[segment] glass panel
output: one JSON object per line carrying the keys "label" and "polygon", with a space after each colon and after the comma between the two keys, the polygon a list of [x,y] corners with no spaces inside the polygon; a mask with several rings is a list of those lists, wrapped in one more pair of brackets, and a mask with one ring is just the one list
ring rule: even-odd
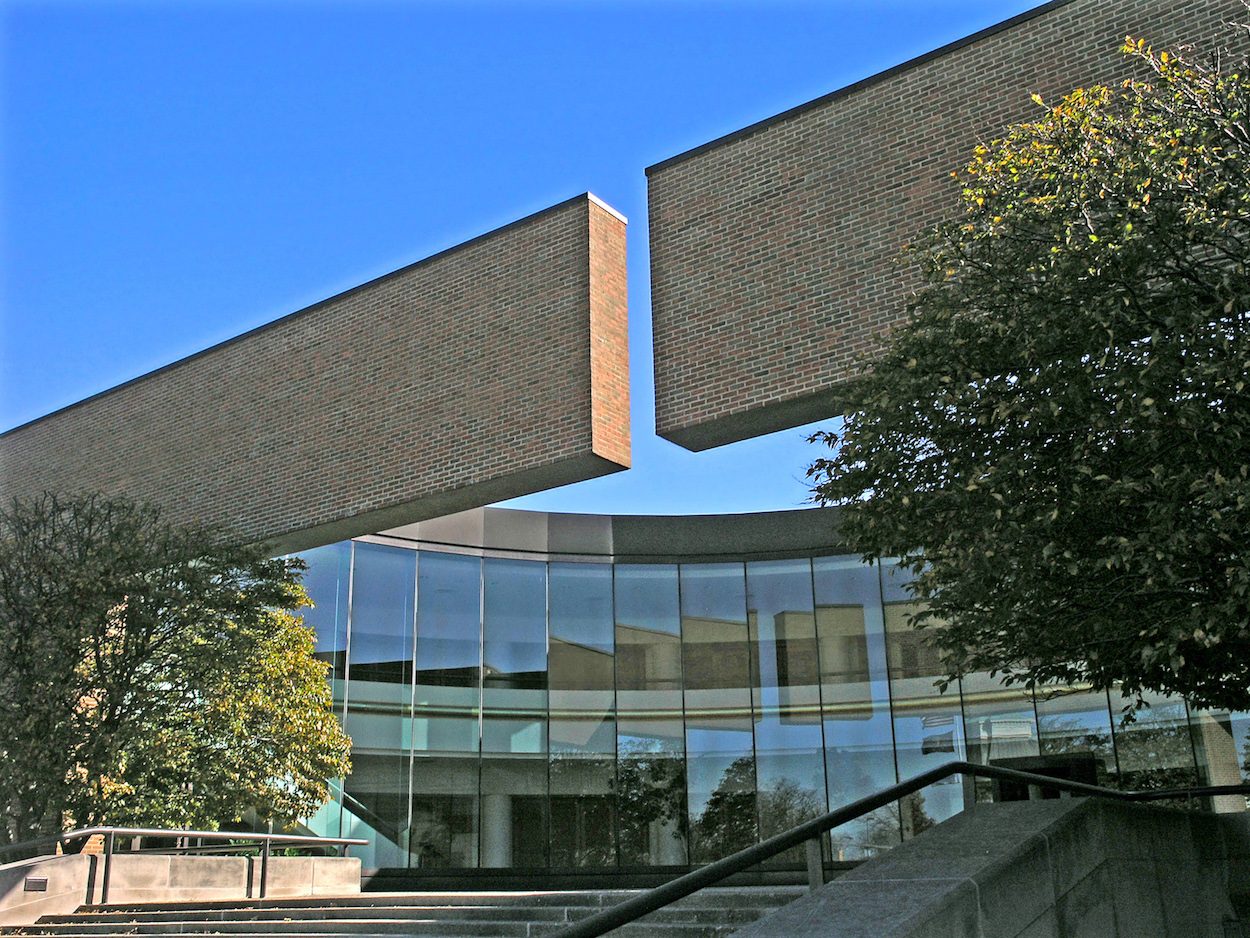
{"label": "glass panel", "polygon": [[[909,574],[896,567],[882,567],[883,610],[893,712],[897,767],[901,781],[951,761],[964,759],[966,752],[958,687],[954,685],[940,693],[934,683],[947,674],[940,656],[926,636],[934,628],[916,629],[910,619],[922,607],[905,597]],[[900,825],[904,839],[921,832],[964,809],[963,785],[958,775],[928,787],[900,803]]]}
{"label": "glass panel", "polygon": [[[826,790],[821,719],[818,659],[810,561],[803,559],[746,564],[748,623],[754,658],[758,665],[754,691],[755,741],[759,835],[763,840],[826,812]],[[770,862],[775,866],[801,866],[806,862],[802,848],[796,848]]]}
{"label": "glass panel", "polygon": [[418,644],[416,650],[417,683],[430,686],[478,687],[481,629],[481,560],[475,557],[421,550],[419,564],[418,603]]}
{"label": "glass panel", "polygon": [[483,713],[482,752],[546,754],[547,692],[546,570],[542,562],[487,558],[484,562]]}
{"label": "glass panel", "polygon": [[353,855],[360,857],[362,866],[383,867],[403,867],[407,865],[408,841],[408,800],[410,759],[408,755],[380,754],[362,752],[354,746],[352,754],[352,772],[345,781],[343,796],[343,836],[368,838],[370,845],[353,847]]}
{"label": "glass panel", "polygon": [[336,704],[341,704],[346,661],[352,542],[344,541],[311,550],[298,555],[309,565],[302,583],[313,605],[300,611],[304,624],[313,629],[316,636],[316,658],[330,664]]}
{"label": "glass panel", "polygon": [[489,868],[543,867],[548,865],[548,766],[545,756],[514,755],[510,756],[483,756],[481,780],[481,866]]}
{"label": "glass panel", "polygon": [[754,681],[746,611],[744,570],[741,564],[682,565],[680,569],[683,663],[685,691],[687,779],[690,819],[691,863],[708,863],[755,843],[758,834],[755,797],[756,785],[753,740],[752,693]]}
{"label": "glass panel", "polygon": [[1031,691],[1019,685],[1005,686],[998,677],[992,677],[986,672],[978,672],[962,677],[965,732],[967,742],[968,760],[980,764],[989,764],[996,760],[1035,756],[1040,754],[1036,717]]}
{"label": "glass panel", "polygon": [[486,867],[547,866],[548,827],[547,682],[547,601],[546,564],[533,561],[486,558],[483,563],[483,611],[481,841],[481,864]]}
{"label": "glass panel", "polygon": [[1036,688],[1035,695],[1039,735],[1040,755],[1068,755],[1091,752],[1095,758],[1099,784],[1106,784],[1118,775],[1106,692],[1089,690],[1087,686],[1051,686]]}
{"label": "glass panel", "polygon": [[573,689],[613,689],[614,681],[611,656],[615,647],[611,565],[605,564],[574,563],[550,563],[549,568],[550,594],[550,633],[553,643],[557,640],[606,657],[606,664],[588,654],[574,655],[563,668],[551,668],[551,685],[553,689],[558,685]]}
{"label": "glass panel", "polygon": [[479,768],[477,756],[438,756],[419,754],[413,760],[413,794],[411,804],[410,866],[421,869],[472,868],[478,865],[478,792]]}
{"label": "glass panel", "polygon": [[355,543],[352,591],[351,638],[349,655],[350,679],[354,682],[362,681],[407,684],[412,678],[413,638],[415,621],[416,551],[361,542]]}
{"label": "glass panel", "polygon": [[[1197,755],[1200,785],[1235,785],[1250,781],[1250,712],[1230,713],[1226,711],[1191,711],[1191,730]],[[1212,797],[1212,810],[1221,813],[1246,811],[1250,804],[1250,795],[1220,795]]]}
{"label": "glass panel", "polygon": [[610,757],[615,754],[614,700],[615,674],[612,572],[610,565],[552,563],[549,570],[550,638],[548,665],[552,751],[604,754]]}
{"label": "glass panel", "polygon": [[1114,718],[1113,729],[1120,772],[1119,786],[1127,790],[1138,790],[1195,786],[1198,778],[1193,741],[1190,734],[1186,705],[1181,698],[1157,697],[1148,698],[1149,706],[1138,711],[1131,722],[1124,722],[1122,716],[1125,706],[1130,702],[1117,691],[1109,693],[1110,708]]}
{"label": "glass panel", "polygon": [[615,772],[616,728],[614,716],[615,647],[611,565],[603,564],[550,563],[549,568],[549,618],[550,642],[548,663],[550,707],[551,866],[558,867],[603,867],[616,865]]}
{"label": "glass panel", "polygon": [[373,861],[379,866],[405,866],[407,862],[409,779],[412,720],[412,663],[417,553],[408,549],[358,542],[354,543],[351,608],[351,637],[348,656],[348,700],[345,727],[353,742],[353,771],[344,784],[344,823],[353,827],[376,832]]}
{"label": "glass panel", "polygon": [[615,839],[615,761],[611,758],[565,755],[557,757],[553,754],[550,770],[551,808],[551,866],[579,868],[616,866],[617,861]]}
{"label": "glass panel", "polygon": [[[479,679],[481,623],[481,560],[476,557],[421,550],[418,561],[417,634],[414,698],[413,748],[419,752],[442,753],[476,753],[479,748]],[[422,776],[418,773],[416,783],[422,791]],[[455,856],[464,856],[464,848],[457,848]],[[476,778],[470,792],[476,795]]]}
{"label": "glass panel", "polygon": [[[812,562],[829,806],[835,808],[867,796],[898,781],[896,777],[879,577],[877,570],[850,556],[818,558]],[[900,842],[898,808],[885,808],[833,831],[830,844],[834,861],[862,860]]]}
{"label": "glass panel", "polygon": [[617,737],[618,761],[615,785],[620,836],[620,861],[623,866],[677,866],[687,864],[687,817],[678,576],[676,565],[616,565],[614,590],[617,685]]}

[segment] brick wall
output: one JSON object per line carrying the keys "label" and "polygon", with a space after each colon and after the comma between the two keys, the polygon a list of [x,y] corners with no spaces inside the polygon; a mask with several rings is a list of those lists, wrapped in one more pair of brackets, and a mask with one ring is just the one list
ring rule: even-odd
{"label": "brick wall", "polygon": [[1136,67],[1116,51],[1129,33],[1161,47],[1188,41],[1206,47],[1236,39],[1220,25],[1223,18],[1250,18],[1238,0],[1077,0],[1053,3],[920,59],[648,169],[657,413],[657,433],[696,451],[839,413],[838,389],[871,336],[899,319],[910,282],[893,265],[899,249],[915,232],[956,212],[958,188],[948,174],[966,163],[977,142],[998,137],[1006,126],[1038,114],[1031,93],[1051,102],[1076,87],[1123,78]]}
{"label": "brick wall", "polygon": [[302,549],[618,470],[629,464],[624,218],[585,195],[448,250],[0,436],[0,498],[51,490],[122,492],[159,503],[174,518],[227,525],[249,540],[268,540],[283,550]]}

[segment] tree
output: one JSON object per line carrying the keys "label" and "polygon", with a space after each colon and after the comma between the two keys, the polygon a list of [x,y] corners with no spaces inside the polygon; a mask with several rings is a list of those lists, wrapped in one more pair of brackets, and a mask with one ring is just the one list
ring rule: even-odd
{"label": "tree", "polygon": [[1182,694],[1197,706],[1246,710],[1250,704],[1250,179],[1250,83],[1226,61],[1169,56],[1130,42],[1123,50],[1149,69],[1120,88],[1081,89],[976,153],[963,175],[963,216],[930,231],[903,252],[922,278],[903,323],[885,338],[850,390],[843,428],[812,437],[837,449],[810,467],[816,501],[842,507],[838,525],[849,546],[871,558],[896,557],[917,574],[913,593],[927,605],[920,624],[946,620],[950,626],[934,635],[951,676],[977,670],[1006,673],[1008,681],[1119,683],[1127,694]]}
{"label": "tree", "polygon": [[307,602],[299,584],[304,564],[296,558],[266,558],[263,548],[232,545],[215,529],[170,524],[150,505],[96,495],[63,497],[47,494],[0,509],[0,831],[0,838],[20,840],[57,833],[66,823],[209,827],[235,820],[250,809],[282,822],[311,812],[328,796],[327,779],[347,774],[349,743],[331,712],[325,666],[312,658],[313,636],[291,612]]}

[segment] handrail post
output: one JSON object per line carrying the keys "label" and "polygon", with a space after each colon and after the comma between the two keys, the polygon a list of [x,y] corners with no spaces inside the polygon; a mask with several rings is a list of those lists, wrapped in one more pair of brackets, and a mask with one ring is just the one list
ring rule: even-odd
{"label": "handrail post", "polygon": [[259,890],[259,894],[258,898],[264,899],[266,896],[268,867],[271,845],[271,841],[269,837],[265,837],[263,841],[261,855],[261,866]]}
{"label": "handrail post", "polygon": [[976,805],[976,777],[969,773],[961,773],[961,783],[963,792],[964,804],[964,810],[968,810]]}
{"label": "handrail post", "polygon": [[805,842],[809,891],[814,891],[822,887],[825,883],[821,839],[818,835]]}
{"label": "handrail post", "polygon": [[104,868],[102,878],[100,905],[108,904],[109,896],[111,867],[115,841],[115,832],[110,830],[105,834],[104,855]]}

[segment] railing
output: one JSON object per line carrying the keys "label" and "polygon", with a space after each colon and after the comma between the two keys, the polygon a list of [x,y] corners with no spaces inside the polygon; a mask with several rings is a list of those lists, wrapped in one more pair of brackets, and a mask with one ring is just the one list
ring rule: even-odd
{"label": "railing", "polygon": [[825,882],[820,839],[824,833],[953,775],[1014,781],[1062,792],[1136,802],[1230,794],[1250,794],[1250,784],[1147,791],[1119,791],[1028,772],[956,761],[946,764],[847,805],[671,881],[648,892],[581,920],[555,934],[550,938],[595,938],[682,898],[774,857],[806,842],[809,885],[814,889]]}
{"label": "railing", "polygon": [[[257,898],[266,898],[269,861],[274,844],[299,847],[334,846],[339,856],[346,857],[350,846],[369,844],[368,840],[353,838],[334,838],[298,835],[228,831],[202,831],[147,828],[93,827],[69,831],[54,837],[0,846],[0,857],[10,853],[69,844],[99,835],[104,837],[103,864],[100,898],[100,905],[108,902],[112,861],[118,837],[129,838],[151,837],[172,838],[187,845],[159,849],[164,853],[223,852],[223,847],[204,847],[203,841],[236,842],[225,844],[225,849],[237,849],[252,844],[259,844],[261,866]],[[192,847],[191,840],[200,842]]]}

